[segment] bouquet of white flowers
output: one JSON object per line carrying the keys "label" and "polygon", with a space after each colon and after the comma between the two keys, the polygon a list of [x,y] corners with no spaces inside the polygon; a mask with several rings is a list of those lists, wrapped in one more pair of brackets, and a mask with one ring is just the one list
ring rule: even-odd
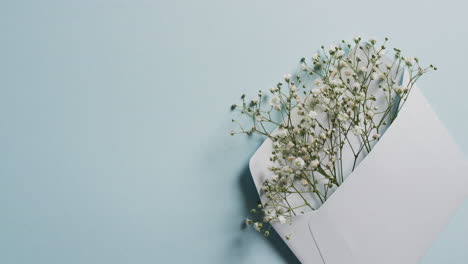
{"label": "bouquet of white flowers", "polygon": [[[232,105],[232,109],[250,120],[251,124],[246,127],[242,119],[232,119],[240,128],[230,134],[260,134],[272,141],[273,149],[270,159],[273,165],[269,168],[275,176],[265,180],[261,192],[262,197],[266,197],[267,202],[259,203],[257,208],[251,210],[254,216],[245,220],[247,225],[253,224],[254,229],[268,236],[272,223],[292,223],[294,216],[309,211],[318,209],[343,182],[379,140],[389,125],[393,122],[404,105],[416,81],[425,73],[436,68],[432,65],[421,67],[417,58],[403,55],[399,49],[393,49],[393,61],[386,56],[387,37],[380,45],[372,38],[365,42],[358,36],[350,43],[344,41],[339,45],[333,45],[327,49],[323,45],[319,52],[312,55],[311,59],[301,58],[300,70],[296,75],[286,74],[283,81],[279,83],[266,94],[260,90],[257,97],[247,100],[245,95],[241,95],[242,103]],[[402,77],[405,70],[410,80],[402,86]],[[354,157],[347,160],[343,157]],[[271,133],[272,127],[277,128]]]}

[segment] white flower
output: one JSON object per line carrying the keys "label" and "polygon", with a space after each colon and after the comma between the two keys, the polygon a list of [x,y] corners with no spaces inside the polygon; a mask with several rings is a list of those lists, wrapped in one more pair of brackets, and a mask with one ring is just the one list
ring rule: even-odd
{"label": "white flower", "polygon": [[319,56],[319,54],[318,53],[314,53],[312,56],[313,61],[314,60],[318,60]]}
{"label": "white flower", "polygon": [[363,132],[363,128],[359,126],[354,126],[354,129],[353,127],[352,131],[354,134],[354,135],[358,136],[362,134]]}
{"label": "white flower", "polygon": [[260,232],[261,228],[258,222],[255,222],[253,225],[254,229],[259,232]]}
{"label": "white flower", "polygon": [[308,116],[313,119],[317,118],[318,115],[317,112],[316,112],[312,110],[308,113]]}
{"label": "white flower", "polygon": [[335,45],[331,45],[329,49],[329,52],[332,53],[336,51],[337,50],[337,46]]}
{"label": "white flower", "polygon": [[345,51],[341,50],[340,50],[336,53],[337,57],[342,57],[345,53]]}
{"label": "white flower", "polygon": [[373,74],[372,72],[371,78],[374,79],[379,79],[380,78],[380,74],[376,72],[374,72]]}
{"label": "white flower", "polygon": [[248,218],[246,218],[245,222],[246,226],[250,226],[248,225],[252,224],[253,221]]}
{"label": "white flower", "polygon": [[254,104],[256,104],[258,101],[258,99],[256,98],[254,98],[250,101]]}
{"label": "white flower", "polygon": [[352,69],[349,68],[344,71],[344,75],[349,76],[353,75],[353,73],[354,73]]}
{"label": "white flower", "polygon": [[280,110],[281,108],[281,100],[279,96],[276,96],[271,99],[270,98],[269,104],[275,108],[275,109]]}
{"label": "white flower", "polygon": [[[288,130],[283,128],[281,129],[275,130],[272,134],[272,135],[282,137],[284,137],[288,135]],[[279,148],[279,143],[276,142],[275,145],[277,145]]]}
{"label": "white flower", "polygon": [[335,78],[331,80],[330,83],[331,85],[340,86],[342,85],[342,81],[340,79],[336,78]]}
{"label": "white flower", "polygon": [[303,179],[300,181],[301,185],[306,186],[308,185],[308,181],[305,179]]}
{"label": "white flower", "polygon": [[262,122],[263,121],[263,117],[260,115],[258,115],[256,119],[257,119],[258,122]]}
{"label": "white flower", "polygon": [[416,62],[415,58],[410,56],[411,57],[405,57],[404,59],[406,63],[406,64],[410,66],[416,63]]}
{"label": "white flower", "polygon": [[274,174],[271,178],[274,182],[278,181],[279,177],[276,173],[275,176]]}
{"label": "white flower", "polygon": [[297,89],[298,88],[294,85],[291,85],[290,90],[292,91],[296,91]]}
{"label": "white flower", "polygon": [[263,219],[264,222],[269,222],[272,218],[273,220],[273,217],[269,215],[265,215]]}
{"label": "white flower", "polygon": [[323,85],[323,79],[319,78],[317,78],[314,82],[315,86],[319,86]]}
{"label": "white flower", "polygon": [[325,97],[321,97],[323,98],[320,98],[321,103],[325,106],[329,105],[330,103],[330,98]]}
{"label": "white flower", "polygon": [[346,113],[340,112],[338,115],[338,120],[343,121],[347,120],[349,117]]}
{"label": "white flower", "polygon": [[343,60],[342,59],[339,63],[339,67],[341,68],[346,67],[346,62]]}
{"label": "white flower", "polygon": [[292,76],[290,75],[292,74],[286,74],[285,73],[284,78],[287,82],[289,82]]}
{"label": "white flower", "polygon": [[344,92],[346,89],[347,88],[336,88],[335,91],[340,94]]}
{"label": "white flower", "polygon": [[327,137],[327,136],[323,131],[320,135],[320,136],[322,139],[326,139]]}
{"label": "white flower", "polygon": [[321,93],[321,89],[316,87],[312,89],[311,92],[315,95],[317,95]]}
{"label": "white flower", "polygon": [[359,68],[360,71],[364,73],[368,72],[367,71],[367,67],[363,66]]}
{"label": "white flower", "polygon": [[363,92],[361,92],[357,95],[356,95],[355,99],[359,101],[361,101],[365,99],[365,93]]}
{"label": "white flower", "polygon": [[316,159],[315,159],[311,161],[310,165],[312,168],[316,168],[320,163],[320,161]]}
{"label": "white flower", "polygon": [[375,44],[377,41],[378,40],[374,37],[370,37],[369,40],[369,41],[371,44]]}
{"label": "white flower", "polygon": [[286,223],[286,218],[284,216],[280,215],[281,216],[277,216],[279,217],[277,218],[281,225],[282,224]]}
{"label": "white flower", "polygon": [[303,63],[302,62],[301,66],[300,66],[302,71],[303,71],[307,70],[307,66]]}
{"label": "white flower", "polygon": [[403,87],[401,86],[396,85],[394,88],[394,91],[399,94],[400,93],[404,92],[403,91]]}
{"label": "white flower", "polygon": [[367,116],[370,118],[373,118],[375,114],[374,112],[370,110],[370,111],[367,112]]}
{"label": "white flower", "polygon": [[373,140],[374,138],[375,140],[380,138],[380,134],[376,133],[378,134],[374,134],[373,136]]}
{"label": "white flower", "polygon": [[358,35],[354,36],[353,38],[356,43],[360,41],[361,39],[362,38]]}
{"label": "white flower", "polygon": [[296,100],[298,103],[302,103],[303,101],[301,96],[299,95],[297,95],[296,98]]}
{"label": "white flower", "polygon": [[304,168],[305,164],[305,161],[301,158],[299,157],[294,160],[294,165],[299,169],[300,169]]}
{"label": "white flower", "polygon": [[362,85],[358,82],[354,82],[356,83],[353,83],[353,88],[355,89],[359,89],[361,86]]}

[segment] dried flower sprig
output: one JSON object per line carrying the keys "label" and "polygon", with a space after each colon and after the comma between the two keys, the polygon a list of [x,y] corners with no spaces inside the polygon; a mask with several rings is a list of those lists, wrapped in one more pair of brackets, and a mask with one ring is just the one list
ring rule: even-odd
{"label": "dried flower sprig", "polygon": [[[324,46],[308,60],[301,58],[300,73],[295,75],[285,74],[284,80],[271,89],[268,97],[260,90],[257,97],[248,100],[242,95],[242,104],[232,106],[232,110],[238,110],[252,121],[252,125],[246,128],[236,119],[231,120],[239,125],[239,131],[230,134],[259,134],[265,136],[272,141],[273,149],[270,159],[273,165],[270,169],[274,176],[263,183],[262,193],[268,200],[251,211],[255,216],[255,220],[246,219],[246,225],[253,224],[254,229],[268,236],[271,224],[291,222],[296,214],[316,209],[327,200],[334,191],[356,167],[365,155],[369,153],[389,125],[394,121],[407,99],[416,81],[426,72],[438,69],[431,65],[425,68],[421,67],[417,58],[403,56],[399,49],[393,49],[395,59],[391,60],[385,55],[388,38],[380,45],[374,37],[363,43],[360,37],[355,37],[351,43],[344,41],[339,45],[333,45],[326,50]],[[401,84],[402,74],[405,70],[409,76],[409,83]],[[272,132],[266,129],[272,125],[278,128]],[[342,157],[353,157],[353,160],[347,160]],[[380,110],[378,105],[387,106]],[[280,115],[280,122],[274,117]]]}

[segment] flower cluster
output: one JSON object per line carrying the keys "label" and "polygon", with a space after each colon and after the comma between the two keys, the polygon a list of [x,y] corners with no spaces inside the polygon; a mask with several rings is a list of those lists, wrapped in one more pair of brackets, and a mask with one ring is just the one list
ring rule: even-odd
{"label": "flower cluster", "polygon": [[[394,55],[393,61],[386,56],[387,37],[380,45],[374,37],[365,42],[356,36],[351,43],[344,41],[338,45],[333,45],[328,48],[323,47],[308,60],[302,57],[299,74],[286,74],[283,81],[272,87],[266,95],[259,91],[258,96],[249,100],[242,94],[242,105],[232,105],[233,110],[240,110],[241,114],[248,117],[253,124],[246,129],[236,118],[232,120],[239,125],[239,131],[230,134],[259,134],[269,138],[273,146],[270,169],[273,176],[263,182],[262,193],[268,200],[251,211],[255,215],[255,220],[246,219],[246,225],[253,225],[254,229],[268,236],[272,224],[291,222],[296,214],[316,209],[328,199],[332,193],[356,167],[361,158],[369,152],[385,131],[386,127],[394,121],[415,83],[423,74],[432,69],[437,70],[433,65],[422,69],[417,58],[402,56],[400,49],[393,49]],[[405,70],[409,76],[409,83],[401,84],[401,78]],[[268,131],[271,126],[278,127],[272,132]]]}

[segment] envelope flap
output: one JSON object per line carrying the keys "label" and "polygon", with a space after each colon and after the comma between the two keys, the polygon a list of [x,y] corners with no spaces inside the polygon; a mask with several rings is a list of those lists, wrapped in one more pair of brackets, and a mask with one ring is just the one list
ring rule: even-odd
{"label": "envelope flap", "polygon": [[[333,223],[334,230],[349,249],[340,244],[321,245],[321,251],[336,250],[350,251],[357,263],[416,263],[436,236],[446,224],[467,195],[468,185],[468,164],[454,142],[433,111],[419,89],[415,87],[398,117],[369,155],[320,209],[317,215],[325,215],[323,219],[311,219],[312,233],[317,234],[322,231],[314,229],[313,224],[322,221]],[[324,256],[326,263],[337,263],[329,260]],[[327,245],[331,249],[324,249]]]}

